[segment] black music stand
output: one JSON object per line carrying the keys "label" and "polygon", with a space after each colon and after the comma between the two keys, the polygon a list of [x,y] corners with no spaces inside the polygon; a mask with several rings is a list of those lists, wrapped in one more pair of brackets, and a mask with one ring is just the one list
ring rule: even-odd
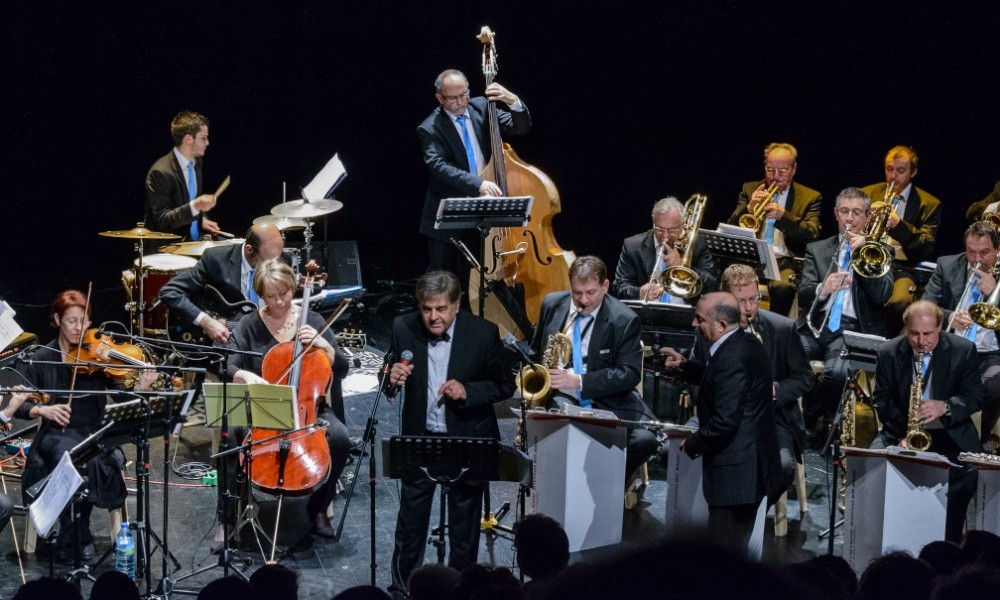
{"label": "black music stand", "polygon": [[[660,417],[658,413],[660,406],[660,380],[665,370],[665,357],[660,356],[660,348],[665,347],[675,348],[679,351],[692,349],[697,341],[692,325],[695,310],[692,306],[657,302],[659,301],[625,300],[622,302],[630,308],[640,317],[641,327],[641,338],[644,344],[652,350],[651,362],[653,378],[651,383],[652,391],[651,409]],[[679,389],[678,393],[683,395],[687,385],[675,386],[668,393]],[[683,421],[687,414],[678,415],[678,420]]]}
{"label": "black music stand", "polygon": [[773,246],[765,240],[717,231],[711,231],[699,229],[699,237],[703,238],[711,254],[723,264],[741,263],[751,266],[767,280],[777,280],[781,278]]}
{"label": "black music stand", "polygon": [[[472,261],[472,267],[477,269],[480,275],[479,316],[485,313],[485,291],[487,287],[486,273],[484,267],[486,252],[486,240],[492,227],[525,227],[530,220],[534,197],[530,196],[509,197],[445,198],[440,201],[435,219],[435,229],[478,229],[480,236],[480,244],[478,265]],[[525,330],[524,321],[528,317],[512,313],[506,298],[500,298],[513,319],[523,331],[526,337],[530,337],[530,328]],[[489,286],[494,293],[498,293],[493,286]],[[457,245],[461,243],[451,240]]]}
{"label": "black music stand", "polygon": [[459,480],[470,480],[493,481],[499,479],[499,441],[492,438],[477,438],[430,436],[395,436],[390,439],[389,478],[412,480],[426,479],[441,485],[438,537],[429,541],[437,548],[438,563],[445,563],[445,529],[447,500],[451,486]]}

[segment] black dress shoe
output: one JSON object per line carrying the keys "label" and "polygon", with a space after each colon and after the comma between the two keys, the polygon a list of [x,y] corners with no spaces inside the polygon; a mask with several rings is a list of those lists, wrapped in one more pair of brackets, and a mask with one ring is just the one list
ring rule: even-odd
{"label": "black dress shoe", "polygon": [[328,518],[325,513],[319,513],[312,518],[313,524],[312,530],[317,536],[330,539],[335,538],[336,534]]}
{"label": "black dress shoe", "polygon": [[81,560],[85,562],[88,561],[93,560],[95,556],[95,547],[93,543],[90,543],[83,546],[81,550]]}

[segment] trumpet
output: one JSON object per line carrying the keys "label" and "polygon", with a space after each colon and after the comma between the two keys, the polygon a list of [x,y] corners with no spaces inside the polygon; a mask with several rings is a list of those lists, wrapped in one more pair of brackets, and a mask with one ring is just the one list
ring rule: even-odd
{"label": "trumpet", "polygon": [[677,266],[665,268],[659,278],[659,282],[666,292],[683,299],[689,299],[699,295],[702,288],[702,284],[699,274],[691,268],[695,243],[707,200],[707,196],[695,193],[684,205],[685,224],[683,230],[675,243],[675,249],[682,255],[682,264]]}
{"label": "trumpet", "polygon": [[[831,262],[820,283],[822,285],[834,270],[839,268],[838,258],[845,250],[845,243],[849,248],[849,241],[847,235],[850,231],[851,227],[851,223],[846,223],[843,239],[838,249],[831,258]],[[807,324],[816,339],[820,337],[829,317],[829,311],[826,312],[822,321],[818,328],[813,325],[812,320],[812,315],[819,305],[820,299],[820,293],[817,291],[815,298],[806,316]],[[842,277],[841,284],[846,276]]]}
{"label": "trumpet", "polygon": [[750,229],[756,232],[759,237],[763,231],[764,216],[767,206],[771,203],[778,192],[779,184],[774,181],[766,190],[767,196],[756,205],[753,210],[739,217],[739,226],[745,228]]}
{"label": "trumpet", "polygon": [[866,241],[862,244],[852,253],[851,266],[858,275],[867,278],[879,278],[885,275],[891,267],[893,259],[893,255],[884,243],[887,233],[888,218],[895,210],[897,196],[893,192],[894,182],[888,186],[883,200],[874,211],[863,231]]}

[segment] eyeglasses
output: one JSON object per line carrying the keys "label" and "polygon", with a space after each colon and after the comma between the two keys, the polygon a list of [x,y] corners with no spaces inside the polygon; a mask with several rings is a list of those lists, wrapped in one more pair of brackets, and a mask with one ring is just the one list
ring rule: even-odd
{"label": "eyeglasses", "polygon": [[755,305],[759,303],[762,297],[758,294],[757,296],[742,299],[738,299],[738,304],[741,306],[751,306]]}
{"label": "eyeglasses", "polygon": [[837,208],[836,210],[839,215],[846,217],[850,215],[857,217],[863,216],[866,212],[866,210],[862,209]]}
{"label": "eyeglasses", "polygon": [[468,89],[462,93],[458,95],[447,95],[439,94],[446,101],[455,103],[456,102],[463,98],[467,98],[471,95]]}
{"label": "eyeglasses", "polygon": [[89,319],[80,319],[75,317],[73,318],[66,318],[61,320],[61,322],[65,323],[71,326],[83,325],[91,323]]}
{"label": "eyeglasses", "polygon": [[679,226],[676,227],[666,228],[659,227],[654,225],[653,228],[654,232],[662,234],[675,234],[680,233],[683,229],[683,227]]}
{"label": "eyeglasses", "polygon": [[791,167],[784,167],[776,169],[772,167],[765,167],[765,173],[772,176],[776,174],[785,175],[791,171]]}

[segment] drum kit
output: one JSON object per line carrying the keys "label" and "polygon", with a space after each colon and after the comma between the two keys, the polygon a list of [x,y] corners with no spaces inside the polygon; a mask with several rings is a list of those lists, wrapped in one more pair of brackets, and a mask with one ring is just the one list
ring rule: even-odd
{"label": "drum kit", "polygon": [[[168,335],[168,308],[158,301],[159,292],[169,280],[194,266],[205,251],[211,248],[244,243],[242,238],[219,240],[206,239],[197,241],[177,242],[182,237],[176,234],[152,231],[141,222],[131,229],[103,231],[98,234],[104,237],[132,240],[137,257],[130,268],[123,270],[121,281],[128,298],[126,309],[130,312],[132,328],[139,334],[160,337]],[[330,199],[298,200],[284,202],[272,208],[271,213],[254,219],[253,224],[270,223],[280,231],[283,238],[288,231],[302,231],[305,241],[301,250],[305,252],[305,263],[309,260],[312,247],[312,226],[315,219],[340,210],[343,206],[342,202]],[[145,242],[172,242],[158,248],[159,253],[146,255],[144,250]],[[285,249],[293,255],[293,266],[298,271],[300,249]]]}

